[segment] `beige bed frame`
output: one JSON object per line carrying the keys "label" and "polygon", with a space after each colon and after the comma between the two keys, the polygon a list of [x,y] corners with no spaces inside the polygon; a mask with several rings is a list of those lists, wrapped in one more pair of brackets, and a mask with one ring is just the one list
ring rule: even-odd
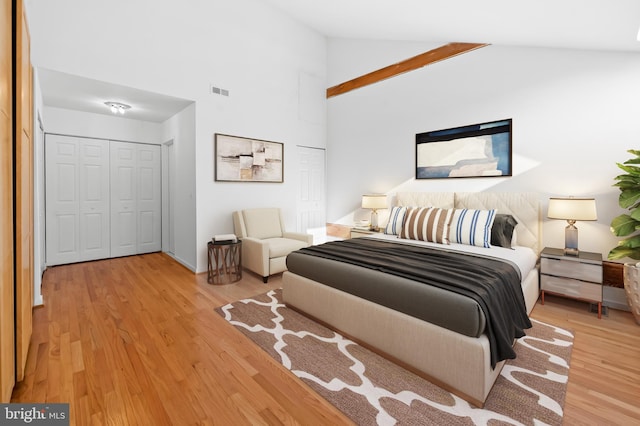
{"label": "beige bed frame", "polygon": [[[465,336],[338,290],[286,271],[283,275],[283,299],[287,305],[321,322],[348,337],[392,360],[475,405],[482,407],[504,364],[500,362],[493,370],[490,365],[489,341],[485,334],[477,338]],[[397,193],[395,205],[416,206],[428,206],[484,209],[497,208],[499,213],[510,213],[519,221],[516,230],[517,245],[530,247],[539,253],[540,229],[539,195],[535,193],[501,193],[493,192],[471,193],[412,193]],[[533,308],[539,296],[538,272],[536,268],[523,279],[522,285],[528,314]]]}

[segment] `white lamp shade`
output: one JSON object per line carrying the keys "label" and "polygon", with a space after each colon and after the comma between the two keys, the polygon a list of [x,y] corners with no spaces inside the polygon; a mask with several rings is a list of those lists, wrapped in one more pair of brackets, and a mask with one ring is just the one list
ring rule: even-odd
{"label": "white lamp shade", "polygon": [[558,219],[582,221],[592,221],[597,220],[597,215],[595,199],[593,198],[576,198],[569,197],[565,198],[550,198],[547,217],[553,219]]}
{"label": "white lamp shade", "polygon": [[387,196],[384,194],[375,194],[371,195],[362,195],[362,208],[367,209],[371,209],[375,210],[380,209],[385,209],[387,206]]}

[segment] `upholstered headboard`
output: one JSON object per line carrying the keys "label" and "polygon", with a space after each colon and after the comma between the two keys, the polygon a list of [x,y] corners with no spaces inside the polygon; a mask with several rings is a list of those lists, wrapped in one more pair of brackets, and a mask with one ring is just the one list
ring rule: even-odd
{"label": "upholstered headboard", "polygon": [[396,196],[395,205],[410,207],[426,207],[484,209],[497,209],[498,213],[512,214],[518,223],[515,230],[518,245],[532,248],[538,254],[541,250],[541,226],[539,194],[530,192],[398,192]]}

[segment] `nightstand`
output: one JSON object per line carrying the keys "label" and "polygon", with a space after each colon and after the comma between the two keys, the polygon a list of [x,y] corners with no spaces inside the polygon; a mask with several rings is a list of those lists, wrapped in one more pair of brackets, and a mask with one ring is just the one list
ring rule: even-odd
{"label": "nightstand", "polygon": [[598,318],[601,318],[603,296],[602,282],[603,278],[602,254],[580,251],[578,256],[565,255],[564,250],[546,247],[541,254],[540,282],[541,286],[541,301],[544,305],[544,294],[548,293],[598,304]]}
{"label": "nightstand", "polygon": [[383,231],[375,231],[364,228],[362,228],[352,227],[350,231],[350,238],[355,238],[364,237],[378,233],[379,233]]}

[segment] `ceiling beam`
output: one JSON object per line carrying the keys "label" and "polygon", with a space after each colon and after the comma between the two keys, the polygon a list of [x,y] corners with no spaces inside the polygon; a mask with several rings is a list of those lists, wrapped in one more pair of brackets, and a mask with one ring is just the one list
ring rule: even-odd
{"label": "ceiling beam", "polygon": [[327,89],[326,97],[330,98],[398,75],[410,71],[483,47],[489,44],[469,43],[450,43],[394,64],[366,74]]}

